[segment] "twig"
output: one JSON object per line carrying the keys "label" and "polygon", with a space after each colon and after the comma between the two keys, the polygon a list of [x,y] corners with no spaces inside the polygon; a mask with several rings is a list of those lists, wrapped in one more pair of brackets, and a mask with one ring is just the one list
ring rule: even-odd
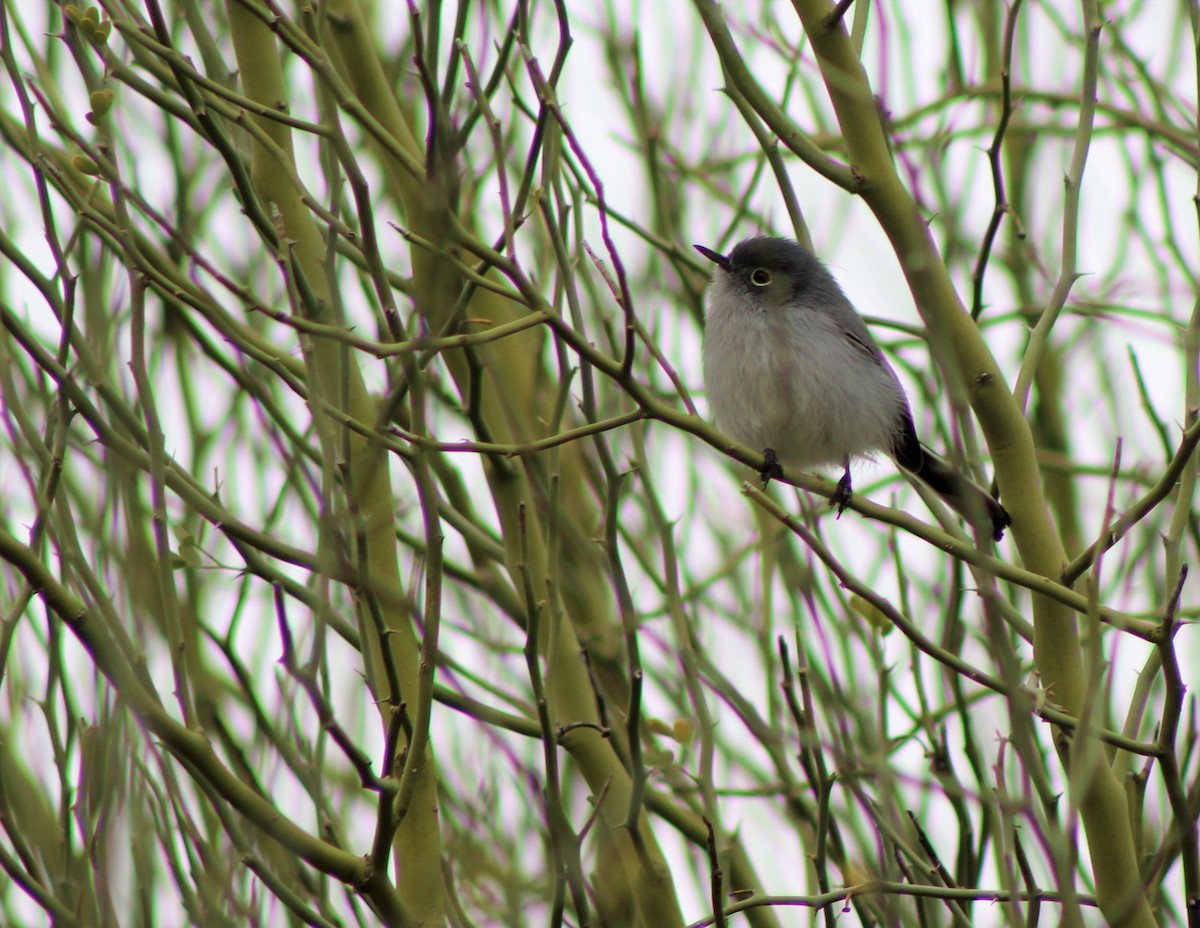
{"label": "twig", "polygon": [[[982,313],[984,279],[991,251],[1003,216],[1012,213],[1006,194],[1002,162],[1003,142],[1013,111],[1011,95],[1011,73],[1015,32],[1017,19],[1023,0],[1014,0],[1006,15],[1001,73],[1001,101],[1000,118],[988,154],[993,180],[995,204],[973,273],[972,318],[978,319]],[[1024,231],[1018,231],[1018,238],[1024,238]]]}

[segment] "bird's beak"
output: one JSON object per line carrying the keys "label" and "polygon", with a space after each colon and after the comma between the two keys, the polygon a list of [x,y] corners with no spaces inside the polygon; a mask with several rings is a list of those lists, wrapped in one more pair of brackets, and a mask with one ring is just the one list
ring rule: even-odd
{"label": "bird's beak", "polygon": [[717,264],[723,271],[729,271],[729,258],[705,246],[697,244],[693,246],[700,254]]}

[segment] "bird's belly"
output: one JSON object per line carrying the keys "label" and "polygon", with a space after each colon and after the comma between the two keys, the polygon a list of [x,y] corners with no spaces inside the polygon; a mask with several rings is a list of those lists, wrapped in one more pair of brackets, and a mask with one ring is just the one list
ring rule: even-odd
{"label": "bird's belly", "polygon": [[834,350],[823,352],[772,335],[768,329],[762,337],[749,338],[736,385],[722,392],[723,401],[714,405],[719,428],[755,449],[773,448],[785,466],[801,469],[841,464],[847,457],[868,456],[879,449],[890,453],[904,403],[903,396],[889,371],[864,356],[854,344],[820,339]]}

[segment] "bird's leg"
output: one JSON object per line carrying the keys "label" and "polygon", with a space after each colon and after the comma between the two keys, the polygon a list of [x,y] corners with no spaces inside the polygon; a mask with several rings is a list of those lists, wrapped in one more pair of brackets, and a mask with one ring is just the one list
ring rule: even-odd
{"label": "bird's leg", "polygon": [[852,486],[849,457],[844,458],[844,471],[830,500],[830,506],[835,507],[839,518],[848,504],[852,496]]}
{"label": "bird's leg", "polygon": [[783,475],[783,470],[775,450],[771,448],[767,448],[763,450],[764,459],[764,463],[763,467],[759,473],[762,483],[764,491],[772,478],[782,479]]}

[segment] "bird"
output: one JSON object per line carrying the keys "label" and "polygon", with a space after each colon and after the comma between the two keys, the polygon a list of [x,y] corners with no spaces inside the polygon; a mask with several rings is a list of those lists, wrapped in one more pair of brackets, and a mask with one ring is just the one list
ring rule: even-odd
{"label": "bird", "polygon": [[741,442],[764,452],[763,483],[782,475],[783,464],[802,471],[838,465],[844,469],[830,502],[842,514],[852,495],[850,461],[885,453],[901,468],[922,480],[973,526],[986,526],[994,540],[999,541],[1012,519],[1000,503],[919,442],[908,400],[897,376],[835,278],[813,252],[793,239],[764,235],[744,239],[726,255],[699,244],[693,247],[717,266],[708,290],[703,351],[703,372],[709,403],[717,428]]}

